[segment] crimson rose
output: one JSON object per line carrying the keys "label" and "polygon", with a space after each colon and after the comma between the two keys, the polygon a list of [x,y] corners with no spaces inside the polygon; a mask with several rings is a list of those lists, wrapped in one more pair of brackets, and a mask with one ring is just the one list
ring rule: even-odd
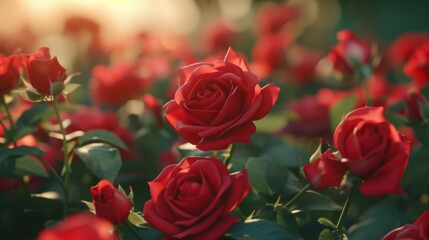
{"label": "crimson rose", "polygon": [[399,133],[393,125],[386,120],[383,114],[383,107],[364,107],[354,110],[346,115],[342,121],[337,127],[334,134],[334,144],[338,149],[349,171],[363,179],[360,189],[361,193],[370,196],[379,196],[391,193],[399,193],[402,191],[400,187],[400,182],[409,158],[410,148],[410,143],[406,137]]}
{"label": "crimson rose", "polygon": [[201,150],[219,150],[227,148],[230,143],[239,142],[249,143],[251,135],[257,130],[252,121],[261,119],[269,112],[277,99],[279,92],[279,88],[271,83],[263,88],[259,87],[259,78],[250,72],[243,58],[239,57],[233,50],[229,49],[224,60],[216,60],[212,62],[198,62],[179,69],[180,87],[175,94],[175,99],[167,103],[164,107],[166,111],[165,115],[166,119],[179,134],[186,140],[195,145]]}
{"label": "crimson rose", "polygon": [[329,187],[339,187],[344,176],[347,170],[344,164],[336,156],[332,154],[331,149],[329,149],[324,153],[317,159],[313,162],[304,165],[303,170],[310,184],[315,188],[320,190],[325,189]]}
{"label": "crimson rose", "polygon": [[429,239],[429,211],[425,211],[413,224],[407,224],[399,228],[393,230],[386,235],[384,236],[382,240],[388,240],[411,239]]}
{"label": "crimson rose", "polygon": [[119,236],[113,231],[113,225],[109,222],[90,213],[81,213],[79,214],[75,214],[68,217],[51,228],[47,228],[40,233],[37,239],[40,240],[105,240],[120,240]]}
{"label": "crimson rose", "polygon": [[63,82],[66,78],[66,72],[64,68],[60,65],[56,57],[51,58],[50,49],[46,47],[42,47],[35,53],[28,57],[28,64],[27,68],[29,81],[32,86],[41,94],[51,94],[51,87],[52,83],[57,82]]}
{"label": "crimson rose", "polygon": [[117,189],[107,180],[102,180],[95,186],[90,188],[91,195],[93,199],[93,204],[94,204],[97,216],[101,217],[110,221],[114,224],[123,224],[127,218],[131,209],[132,205],[130,201],[125,194]]}
{"label": "crimson rose", "polygon": [[166,235],[168,239],[217,239],[224,235],[239,219],[229,213],[235,209],[251,189],[246,170],[241,171],[230,175],[225,165],[217,159],[213,158],[197,157],[187,157],[180,163],[166,167],[157,178],[149,183],[151,199],[145,203],[143,211],[144,217],[149,224]]}

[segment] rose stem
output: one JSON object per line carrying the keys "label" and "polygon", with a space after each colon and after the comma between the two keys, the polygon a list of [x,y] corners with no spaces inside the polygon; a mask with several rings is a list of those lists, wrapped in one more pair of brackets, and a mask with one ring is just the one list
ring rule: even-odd
{"label": "rose stem", "polygon": [[366,106],[372,106],[372,100],[370,95],[368,83],[367,81],[363,81],[363,87],[365,92],[365,96]]}
{"label": "rose stem", "polygon": [[143,239],[139,234],[133,227],[129,222],[130,221],[126,220],[124,225],[131,231],[133,235],[137,237],[139,240],[143,240]]}
{"label": "rose stem", "polygon": [[65,130],[57,105],[58,104],[56,96],[53,96],[53,105],[54,111],[58,121],[58,123],[60,127],[62,136],[63,136],[63,144],[64,164],[64,174],[65,178],[64,183],[64,197],[65,203],[64,212],[65,218],[68,214],[68,201],[69,203],[68,194],[68,189],[70,173],[70,163],[68,158],[67,147],[67,142]]}
{"label": "rose stem", "polygon": [[228,166],[233,153],[235,146],[235,144],[233,143],[230,145],[229,146],[225,154],[224,164],[227,168]]}
{"label": "rose stem", "polygon": [[370,67],[365,65],[360,68],[360,75],[359,73],[361,83],[364,90],[365,100],[367,106],[372,106],[372,101],[369,89],[369,85],[368,82],[372,75],[372,71]]}
{"label": "rose stem", "polygon": [[352,186],[350,190],[344,206],[342,210],[336,226],[336,230],[341,232],[343,227],[346,216],[349,208],[351,204],[352,197],[355,191],[358,187],[356,186]]}
{"label": "rose stem", "polygon": [[[4,107],[8,121],[10,122],[10,129],[11,131],[15,131],[15,125],[12,119],[10,111],[6,103],[4,95],[3,95],[0,100],[1,101],[1,105]],[[12,139],[13,146],[14,145],[16,148],[16,141],[14,136]],[[6,131],[6,128],[5,129]]]}
{"label": "rose stem", "polygon": [[310,189],[311,185],[309,184],[307,184],[286,204],[285,203],[285,208],[288,208],[292,206],[306,191]]}

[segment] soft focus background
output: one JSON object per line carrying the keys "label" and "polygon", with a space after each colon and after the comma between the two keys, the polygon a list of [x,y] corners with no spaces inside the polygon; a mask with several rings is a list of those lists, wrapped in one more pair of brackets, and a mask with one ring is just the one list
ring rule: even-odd
{"label": "soft focus background", "polygon": [[[304,102],[288,107],[290,111],[283,110],[290,101],[311,94],[315,95],[321,87],[342,88],[331,83],[337,83],[325,58],[332,47],[337,43],[336,34],[339,30],[350,29],[366,41],[373,44],[388,63],[388,50],[395,39],[407,32],[429,32],[428,1],[420,0],[367,0],[363,1],[317,0],[264,1],[248,0],[8,0],[0,0],[0,53],[7,55],[17,52],[32,53],[43,46],[50,47],[52,56],[56,56],[69,73],[81,72],[72,80],[83,85],[69,99],[70,103],[86,105],[94,108],[81,108],[81,115],[70,116],[76,130],[89,130],[103,127],[118,134],[131,148],[130,152],[122,153],[123,165],[117,180],[124,186],[132,185],[134,189],[136,209],[140,210],[148,197],[147,182],[157,176],[162,167],[177,161],[182,153],[176,147],[183,144],[171,129],[158,118],[157,108],[171,99],[177,86],[177,68],[194,62],[223,56],[229,45],[247,57],[251,70],[263,80],[274,81],[281,87],[281,94],[272,114],[258,124],[258,131],[251,146],[237,148],[238,156],[257,156],[270,152],[271,156],[281,158],[289,153],[291,157],[285,165],[293,167],[297,174],[302,159],[306,162],[321,137],[329,141],[333,126],[329,119],[303,139],[296,139],[293,133],[283,129],[288,120],[293,119],[290,113],[309,108]],[[60,190],[52,181],[38,185],[37,190],[29,189],[21,184],[0,181],[0,239],[33,239],[44,226],[46,219],[61,218],[57,208],[58,201],[29,201],[24,193],[50,191],[52,200],[59,197],[52,190]],[[132,101],[119,100],[110,105],[94,97],[96,90],[103,88],[92,84],[98,75],[93,69],[98,65],[115,66],[123,62],[137,64],[137,77],[146,81]],[[80,161],[76,161],[72,175],[74,179],[72,188],[75,212],[86,208],[79,200],[90,200],[88,188],[99,180],[89,173]],[[380,199],[360,197],[350,212],[351,223],[355,223],[362,212],[372,204],[378,204]],[[323,227],[306,215],[302,216],[303,226],[313,227],[314,231],[299,230],[301,234],[308,239],[314,239]],[[258,141],[258,134],[267,134],[292,143],[289,150],[281,144],[281,149],[269,149],[271,142]],[[398,70],[376,72],[393,83],[410,81]],[[402,216],[401,220],[386,226],[381,234],[392,228],[411,221],[415,216]],[[383,211],[399,211],[397,203],[394,208],[388,201],[377,214],[382,216]],[[429,205],[429,196],[421,193],[422,200],[423,208]],[[112,111],[118,115],[106,117],[100,112]],[[104,73],[108,76],[122,75],[119,67],[118,72]],[[107,91],[101,94],[108,96],[121,94]],[[333,198],[338,202],[345,201],[341,196]],[[43,209],[44,216],[32,209]],[[153,106],[152,118],[146,115]],[[149,92],[154,98],[142,96]],[[394,94],[382,92],[387,96]]]}

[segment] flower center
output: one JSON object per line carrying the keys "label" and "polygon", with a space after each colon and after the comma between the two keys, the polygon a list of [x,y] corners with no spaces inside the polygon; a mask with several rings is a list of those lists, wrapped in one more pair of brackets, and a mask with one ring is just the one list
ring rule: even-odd
{"label": "flower center", "polygon": [[179,189],[179,194],[186,197],[189,197],[197,195],[200,191],[201,187],[201,183],[193,181],[188,181],[181,185]]}

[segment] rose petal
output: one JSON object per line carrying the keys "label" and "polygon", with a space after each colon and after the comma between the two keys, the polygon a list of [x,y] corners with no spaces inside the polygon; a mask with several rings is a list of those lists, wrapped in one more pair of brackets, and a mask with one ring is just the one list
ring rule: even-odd
{"label": "rose petal", "polygon": [[228,48],[226,55],[224,59],[225,62],[229,62],[234,64],[238,66],[244,71],[250,72],[250,71],[247,65],[245,60],[236,53],[232,48]]}
{"label": "rose petal", "polygon": [[236,208],[238,205],[245,197],[251,191],[252,187],[249,182],[248,175],[248,173],[246,169],[243,170],[230,175],[232,180],[232,183],[228,200],[225,205],[224,214],[227,214]]}
{"label": "rose petal", "polygon": [[272,83],[269,83],[269,84],[262,88],[261,91],[260,96],[262,96],[261,104],[258,109],[257,113],[253,116],[253,120],[258,120],[266,116],[269,112],[275,103],[278,97],[280,90],[281,89]]}
{"label": "rose petal", "polygon": [[148,200],[145,204],[143,210],[143,215],[145,220],[159,231],[170,236],[173,235],[180,233],[182,230],[181,228],[174,224],[161,218],[154,208],[154,204],[152,200]]}

